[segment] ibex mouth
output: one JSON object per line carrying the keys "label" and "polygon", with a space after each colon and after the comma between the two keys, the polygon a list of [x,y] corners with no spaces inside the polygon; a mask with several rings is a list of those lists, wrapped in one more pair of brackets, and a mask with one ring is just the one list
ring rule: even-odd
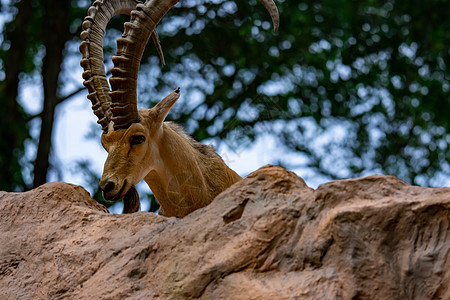
{"label": "ibex mouth", "polygon": [[112,195],[109,193],[103,193],[103,197],[108,201],[116,201],[120,200],[124,197],[126,192],[128,191],[127,184],[127,180],[125,179],[123,184],[121,188],[116,194]]}

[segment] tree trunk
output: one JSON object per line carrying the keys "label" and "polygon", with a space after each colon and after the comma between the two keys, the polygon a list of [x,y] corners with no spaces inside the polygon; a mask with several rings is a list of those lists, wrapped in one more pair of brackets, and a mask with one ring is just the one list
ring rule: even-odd
{"label": "tree trunk", "polygon": [[46,182],[52,142],[52,134],[55,110],[57,104],[59,103],[57,94],[58,92],[58,80],[63,60],[63,53],[66,41],[70,38],[69,24],[68,20],[70,9],[70,1],[62,1],[46,0],[44,3],[45,14],[44,33],[43,39],[46,53],[43,63],[42,73],[44,94],[44,101],[43,110],[41,118],[41,128],[37,155],[35,163],[34,178],[33,186],[36,187]]}
{"label": "tree trunk", "polygon": [[26,117],[22,108],[17,101],[19,80],[19,75],[23,70],[24,63],[26,59],[26,54],[28,38],[28,28],[32,14],[32,9],[31,0],[22,0],[17,4],[18,12],[11,26],[12,30],[7,32],[5,39],[10,42],[10,49],[7,53],[4,62],[5,78],[0,87],[0,133],[1,137],[0,142],[0,190],[21,190],[25,189],[25,184],[22,176],[20,163],[19,161],[23,153],[25,139],[29,136],[26,121]]}

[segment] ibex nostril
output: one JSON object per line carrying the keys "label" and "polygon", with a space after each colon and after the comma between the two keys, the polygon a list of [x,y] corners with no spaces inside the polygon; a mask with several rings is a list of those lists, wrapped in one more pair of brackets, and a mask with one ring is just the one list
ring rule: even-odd
{"label": "ibex nostril", "polygon": [[112,191],[113,189],[114,191],[115,186],[114,182],[110,181],[108,182],[107,182],[103,190],[104,193],[108,193]]}

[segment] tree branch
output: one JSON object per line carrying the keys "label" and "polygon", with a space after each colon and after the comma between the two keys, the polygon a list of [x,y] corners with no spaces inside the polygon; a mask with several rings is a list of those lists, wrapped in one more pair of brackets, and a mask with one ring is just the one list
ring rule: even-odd
{"label": "tree branch", "polygon": [[[57,101],[56,105],[58,105],[67,100],[71,98],[79,93],[85,89],[84,85],[83,87],[80,87],[72,92],[62,97],[58,98],[57,97]],[[34,119],[38,117],[42,117],[43,112],[40,112],[40,113],[33,115],[32,115],[27,118],[27,122],[29,122]]]}

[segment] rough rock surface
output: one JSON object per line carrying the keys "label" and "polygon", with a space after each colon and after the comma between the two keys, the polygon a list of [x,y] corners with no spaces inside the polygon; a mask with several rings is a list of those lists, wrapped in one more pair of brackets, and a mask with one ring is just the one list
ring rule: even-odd
{"label": "rough rock surface", "polygon": [[65,183],[50,183],[26,193],[0,193],[0,299],[182,299],[191,298],[216,299],[450,299],[449,228],[450,188],[423,188],[409,185],[392,176],[378,176],[330,182],[314,190],[306,186],[302,179],[280,167],[266,166],[253,173],[218,196],[213,203],[181,219],[167,218],[146,212],[124,215],[110,215],[104,207],[95,202],[83,188]]}

